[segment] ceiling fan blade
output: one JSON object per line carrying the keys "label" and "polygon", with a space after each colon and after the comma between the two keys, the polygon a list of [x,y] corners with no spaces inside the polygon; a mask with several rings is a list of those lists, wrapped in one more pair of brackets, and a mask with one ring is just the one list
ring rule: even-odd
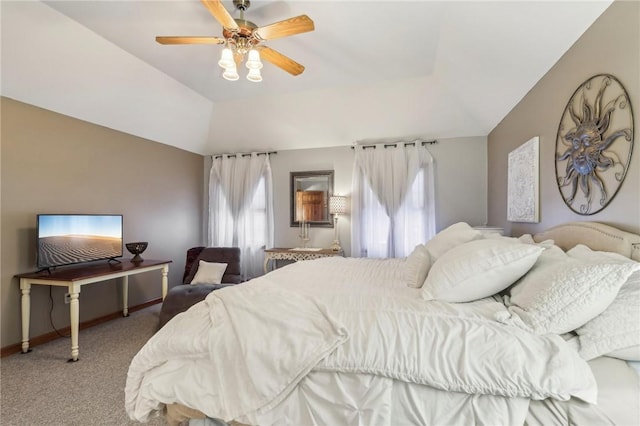
{"label": "ceiling fan blade", "polygon": [[294,61],[288,57],[272,49],[265,46],[258,46],[257,48],[260,52],[261,58],[277,66],[295,76],[299,75],[305,70],[304,66]]}
{"label": "ceiling fan blade", "polygon": [[199,36],[159,36],[155,38],[157,42],[164,45],[170,45],[193,44],[224,44],[225,40],[221,38],[217,37]]}
{"label": "ceiling fan blade", "polygon": [[225,28],[232,30],[238,30],[239,27],[229,12],[225,8],[220,0],[201,0],[204,5],[219,23]]}
{"label": "ceiling fan blade", "polygon": [[302,15],[278,22],[256,29],[252,34],[262,40],[271,40],[283,37],[290,36],[314,30],[314,22],[306,15]]}

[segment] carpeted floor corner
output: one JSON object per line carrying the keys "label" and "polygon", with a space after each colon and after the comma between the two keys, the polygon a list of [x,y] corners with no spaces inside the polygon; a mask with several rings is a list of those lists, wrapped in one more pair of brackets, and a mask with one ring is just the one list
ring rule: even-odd
{"label": "carpeted floor corner", "polygon": [[[130,314],[128,318],[121,318],[80,331],[79,337],[80,361],[75,363],[66,362],[70,355],[70,338],[61,338],[43,345],[36,346],[31,353],[11,355],[0,360],[0,424],[4,426],[25,425],[33,426],[42,425],[133,425],[140,424],[129,419],[124,410],[124,389],[128,367],[132,358],[157,329],[160,304]],[[147,424],[156,426],[167,425],[163,418],[157,418]]]}

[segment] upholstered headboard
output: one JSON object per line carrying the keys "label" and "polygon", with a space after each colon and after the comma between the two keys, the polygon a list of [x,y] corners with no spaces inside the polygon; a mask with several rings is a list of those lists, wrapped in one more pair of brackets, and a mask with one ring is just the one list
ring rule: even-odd
{"label": "upholstered headboard", "polygon": [[543,232],[534,235],[534,240],[538,242],[549,239],[554,240],[555,244],[564,250],[568,250],[579,244],[584,244],[594,250],[601,251],[606,251],[618,253],[635,260],[640,261],[640,235],[635,234],[620,230],[612,226],[596,222],[569,222],[551,228]]}

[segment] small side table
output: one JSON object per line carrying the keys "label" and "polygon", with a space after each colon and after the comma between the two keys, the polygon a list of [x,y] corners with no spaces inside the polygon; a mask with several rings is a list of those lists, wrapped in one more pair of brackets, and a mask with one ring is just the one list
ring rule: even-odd
{"label": "small side table", "polygon": [[265,249],[264,271],[265,273],[269,272],[269,261],[283,260],[298,261],[317,259],[319,258],[337,256],[343,256],[344,254],[343,250],[337,251],[329,249],[316,249],[310,248],[306,249],[290,248],[273,248],[269,249]]}

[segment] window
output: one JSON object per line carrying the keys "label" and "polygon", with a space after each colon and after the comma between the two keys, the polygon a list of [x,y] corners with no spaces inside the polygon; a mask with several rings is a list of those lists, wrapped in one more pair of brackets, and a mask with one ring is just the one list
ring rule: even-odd
{"label": "window", "polygon": [[426,148],[402,145],[389,148],[379,145],[372,149],[357,148],[354,168],[352,229],[352,255],[367,257],[406,257],[416,245],[428,241],[435,232],[435,219],[433,177],[433,160]]}
{"label": "window", "polygon": [[254,153],[250,155],[227,155],[214,159],[211,170],[209,186],[209,245],[221,247],[239,247],[241,251],[241,262],[242,274],[247,278],[252,278],[261,274],[264,257],[263,248],[273,245],[273,207],[271,181],[271,171],[268,156]]}

